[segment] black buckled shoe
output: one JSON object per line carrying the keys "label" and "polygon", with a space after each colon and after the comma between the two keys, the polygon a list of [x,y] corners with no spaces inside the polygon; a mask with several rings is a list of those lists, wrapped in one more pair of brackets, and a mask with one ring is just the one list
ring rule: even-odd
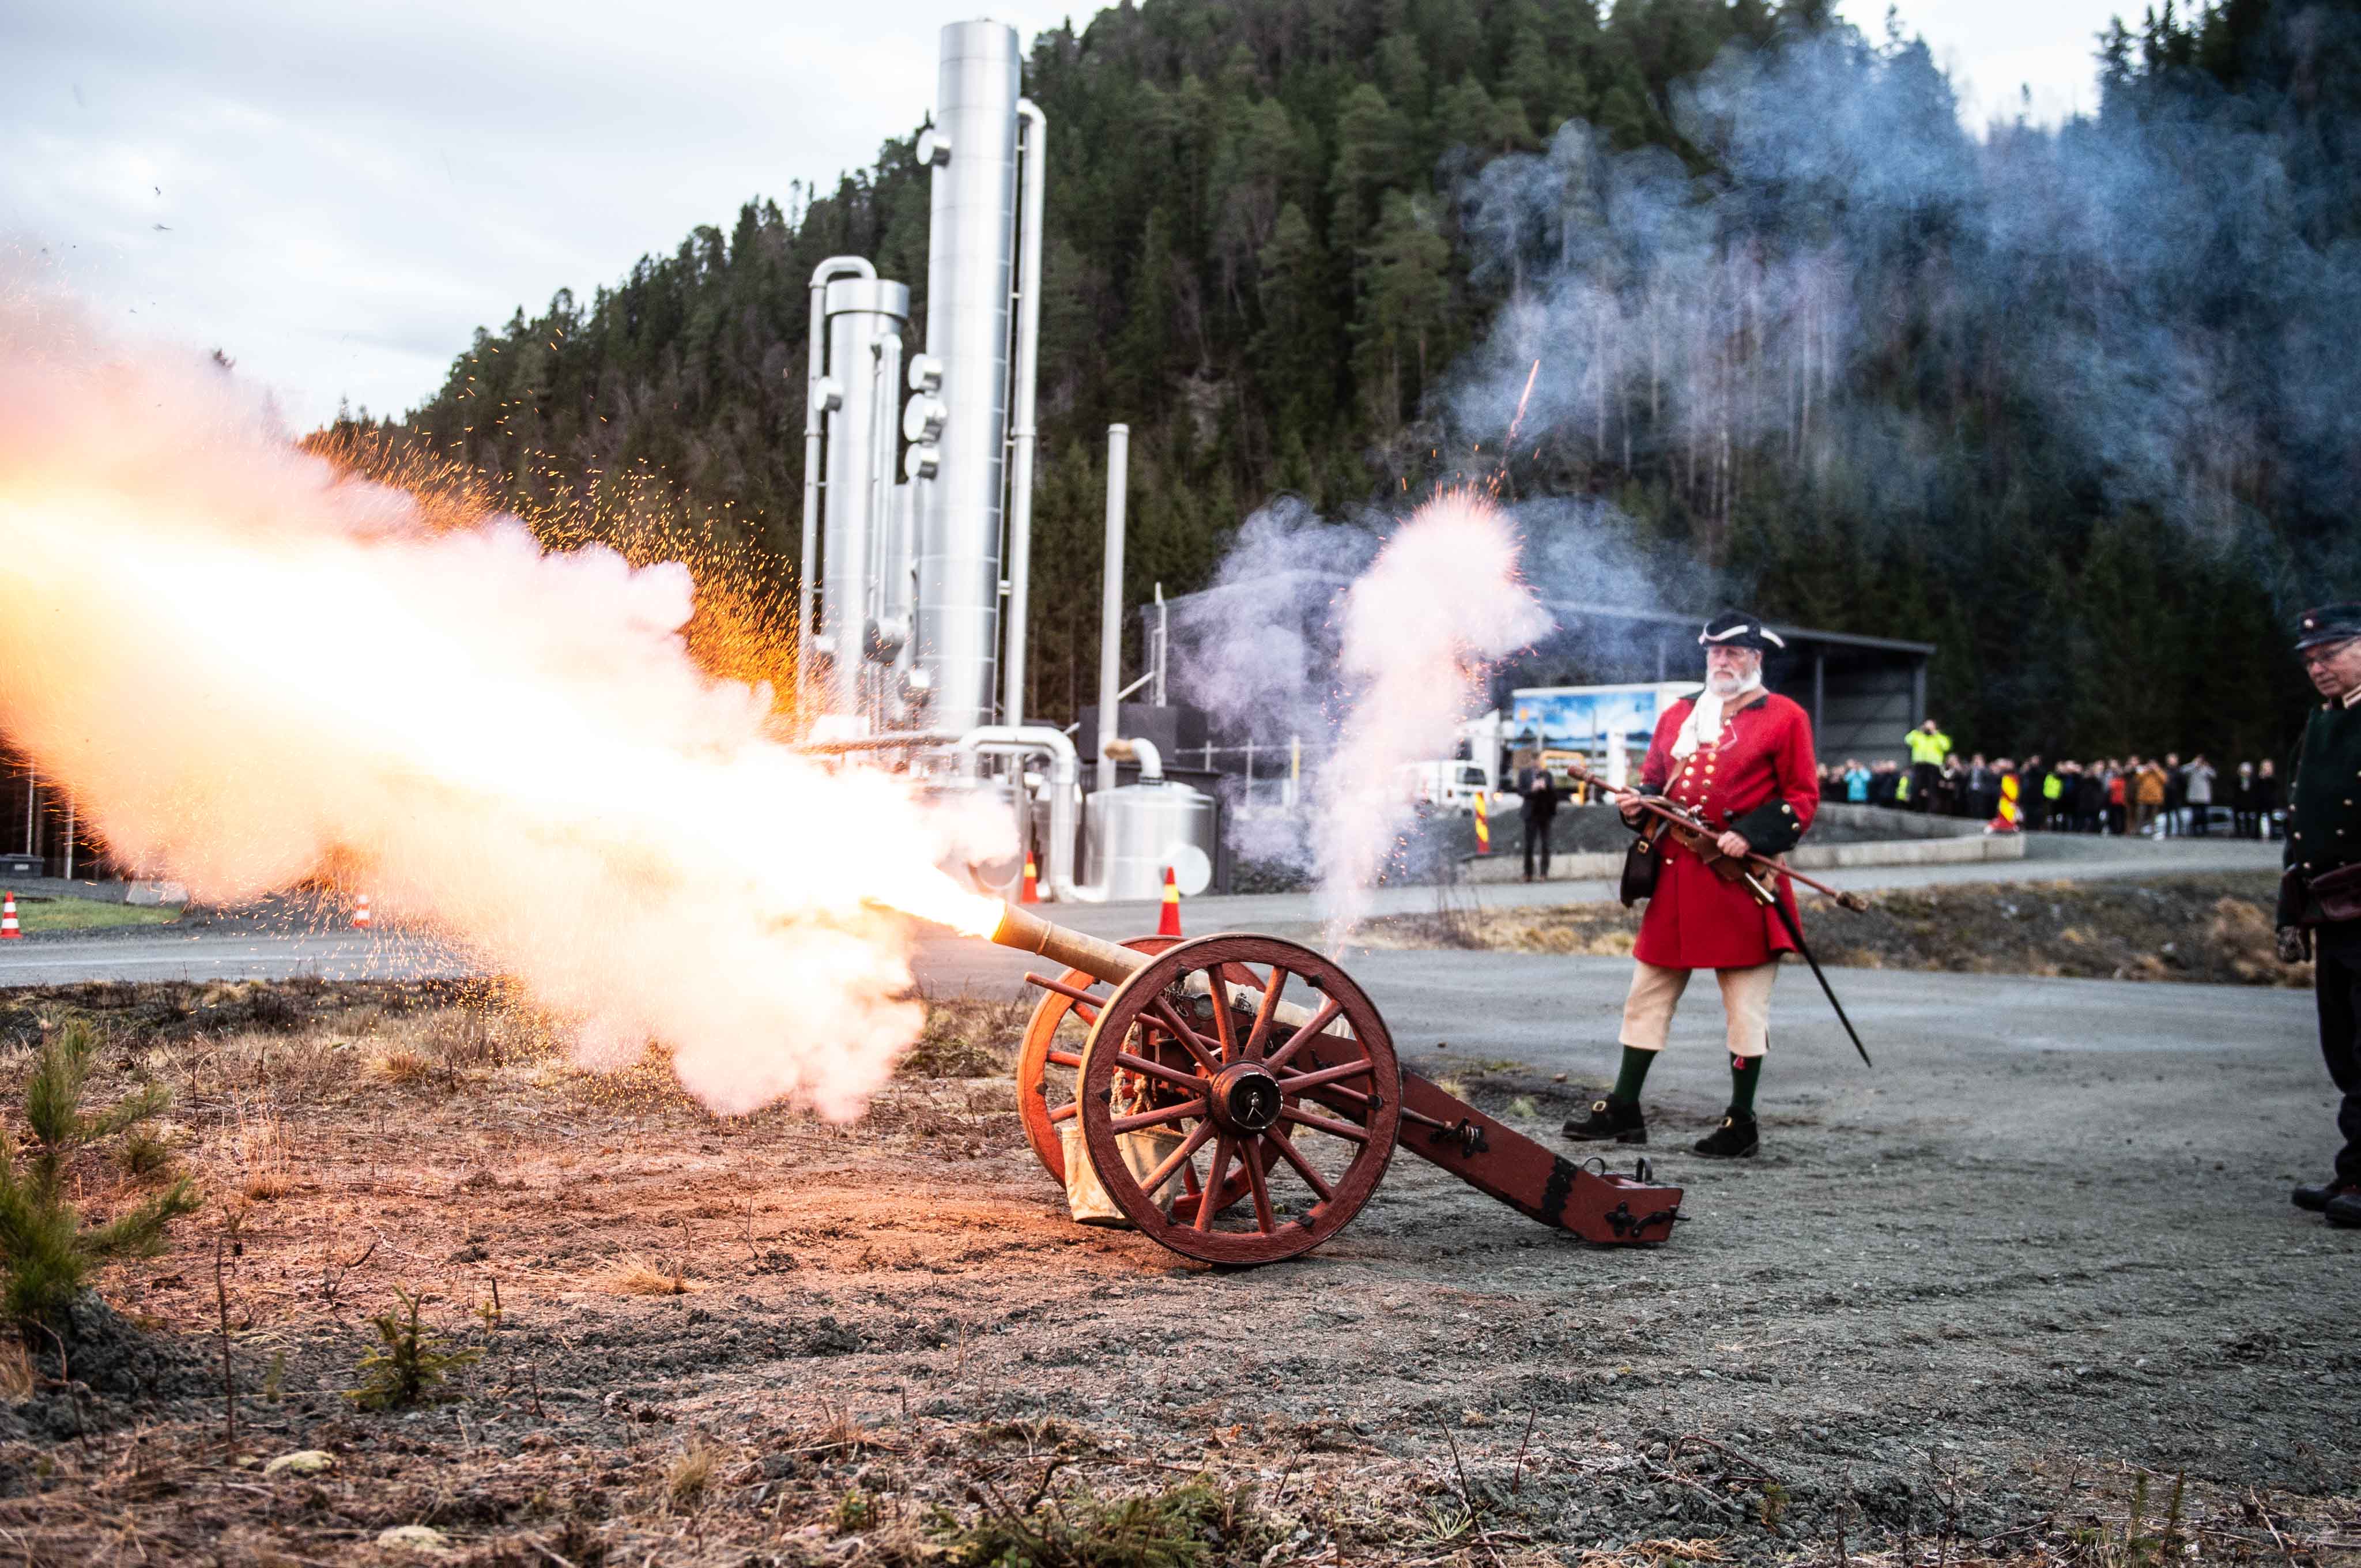
{"label": "black buckled shoe", "polygon": [[2329,1201],[2323,1211],[2325,1221],[2331,1226],[2341,1228],[2361,1228],[2361,1189],[2348,1189]]}
{"label": "black buckled shoe", "polygon": [[1759,1124],[1752,1115],[1726,1114],[1719,1127],[1695,1145],[1695,1153],[1710,1157],[1731,1158],[1752,1157],[1759,1149]]}
{"label": "black buckled shoe", "polygon": [[1563,1136],[1576,1141],[1613,1141],[1623,1144],[1646,1145],[1647,1137],[1642,1113],[1637,1103],[1623,1102],[1609,1094],[1594,1101],[1584,1117],[1567,1119],[1562,1129]]}
{"label": "black buckled shoe", "polygon": [[2352,1182],[2333,1179],[2328,1182],[2318,1185],[2299,1186],[2292,1190],[2291,1201],[2299,1209],[2313,1212],[2323,1212],[2332,1201],[2340,1195],[2361,1190]]}

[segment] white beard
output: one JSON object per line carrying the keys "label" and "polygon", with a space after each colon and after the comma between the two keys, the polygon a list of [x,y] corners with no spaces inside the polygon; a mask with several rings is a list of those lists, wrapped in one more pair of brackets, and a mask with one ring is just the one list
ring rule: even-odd
{"label": "white beard", "polygon": [[1708,739],[1718,738],[1723,727],[1725,706],[1762,685],[1760,668],[1736,683],[1735,689],[1725,695],[1714,691],[1709,676],[1707,689],[1695,699],[1691,712],[1680,729],[1671,748],[1671,756],[1677,761],[1692,755]]}

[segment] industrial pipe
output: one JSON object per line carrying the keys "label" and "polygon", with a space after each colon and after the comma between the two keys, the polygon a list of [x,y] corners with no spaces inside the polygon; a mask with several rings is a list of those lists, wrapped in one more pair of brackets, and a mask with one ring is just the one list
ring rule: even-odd
{"label": "industrial pipe", "polygon": [[874,681],[882,695],[868,707],[873,720],[883,721],[891,699],[890,668],[908,633],[892,617],[890,579],[900,565],[891,554],[896,542],[894,469],[898,429],[896,411],[902,383],[903,340],[897,332],[881,334],[876,345],[877,367],[873,392],[870,494],[862,499],[867,523],[864,543],[870,560],[863,583],[862,674],[865,682],[871,676],[866,665],[873,662],[888,665],[889,676]]}
{"label": "industrial pipe", "polygon": [[1164,782],[1159,749],[1153,742],[1143,738],[1127,738],[1107,742],[1103,748],[1104,755],[1117,762],[1132,761],[1137,763],[1142,784]]}
{"label": "industrial pipe", "polygon": [[797,718],[808,722],[815,588],[814,565],[817,556],[820,480],[819,456],[827,400],[822,389],[826,361],[824,295],[829,281],[847,273],[873,281],[876,275],[873,264],[862,257],[838,256],[824,260],[814,269],[809,285],[809,321],[802,528],[799,580],[796,693]]}
{"label": "industrial pipe", "polygon": [[[1073,874],[1073,850],[1080,804],[1079,756],[1071,741],[1060,730],[1045,727],[987,726],[967,731],[958,738],[953,750],[963,753],[1020,756],[1038,752],[1050,756],[1050,824],[1044,869],[1053,897],[1061,902],[1104,902],[1108,895],[1104,887],[1078,884]],[[1021,766],[1013,785],[1021,797],[1024,788]]]}
{"label": "industrial pipe", "polygon": [[1012,442],[1012,468],[1003,719],[1010,727],[1025,723],[1033,481],[1034,477],[1046,148],[1046,115],[1029,100],[1019,98],[1016,107],[1024,138]]}
{"label": "industrial pipe", "polygon": [[1105,751],[1119,736],[1118,722],[1126,517],[1127,496],[1128,425],[1118,423],[1108,427],[1108,458],[1097,736],[1097,788],[1109,791],[1116,785],[1116,764]]}

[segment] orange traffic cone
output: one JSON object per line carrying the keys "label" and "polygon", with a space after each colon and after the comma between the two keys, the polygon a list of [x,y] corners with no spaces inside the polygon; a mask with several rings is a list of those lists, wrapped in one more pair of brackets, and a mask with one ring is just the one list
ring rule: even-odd
{"label": "orange traffic cone", "polygon": [[23,939],[13,892],[0,894],[0,940],[15,940]]}
{"label": "orange traffic cone", "polygon": [[352,916],[352,926],[358,929],[369,929],[373,927],[368,896],[364,893],[356,895],[356,903]]}
{"label": "orange traffic cone", "polygon": [[1018,902],[1027,905],[1039,903],[1038,886],[1038,872],[1035,859],[1029,848],[1025,860]]}
{"label": "orange traffic cone", "polygon": [[1178,938],[1182,936],[1180,908],[1180,895],[1173,868],[1169,865],[1165,868],[1162,905],[1157,936]]}

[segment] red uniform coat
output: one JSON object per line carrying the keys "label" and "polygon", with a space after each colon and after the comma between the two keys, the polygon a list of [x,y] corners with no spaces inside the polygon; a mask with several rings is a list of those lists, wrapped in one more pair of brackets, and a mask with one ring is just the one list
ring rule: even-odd
{"label": "red uniform coat", "polygon": [[[1689,757],[1675,760],[1671,747],[1695,705],[1687,699],[1676,703],[1661,718],[1641,773],[1642,788],[1664,795],[1719,830],[1735,828],[1759,853],[1778,855],[1793,847],[1813,819],[1819,795],[1810,721],[1795,702],[1763,692],[1726,708],[1721,735],[1705,739]],[[1744,968],[1764,963],[1795,947],[1774,912],[1762,905],[1743,883],[1726,882],[1667,834],[1660,840],[1661,868],[1635,946],[1635,958],[1651,965],[1674,969]],[[1791,886],[1783,875],[1775,892],[1792,916],[1796,913]]]}

